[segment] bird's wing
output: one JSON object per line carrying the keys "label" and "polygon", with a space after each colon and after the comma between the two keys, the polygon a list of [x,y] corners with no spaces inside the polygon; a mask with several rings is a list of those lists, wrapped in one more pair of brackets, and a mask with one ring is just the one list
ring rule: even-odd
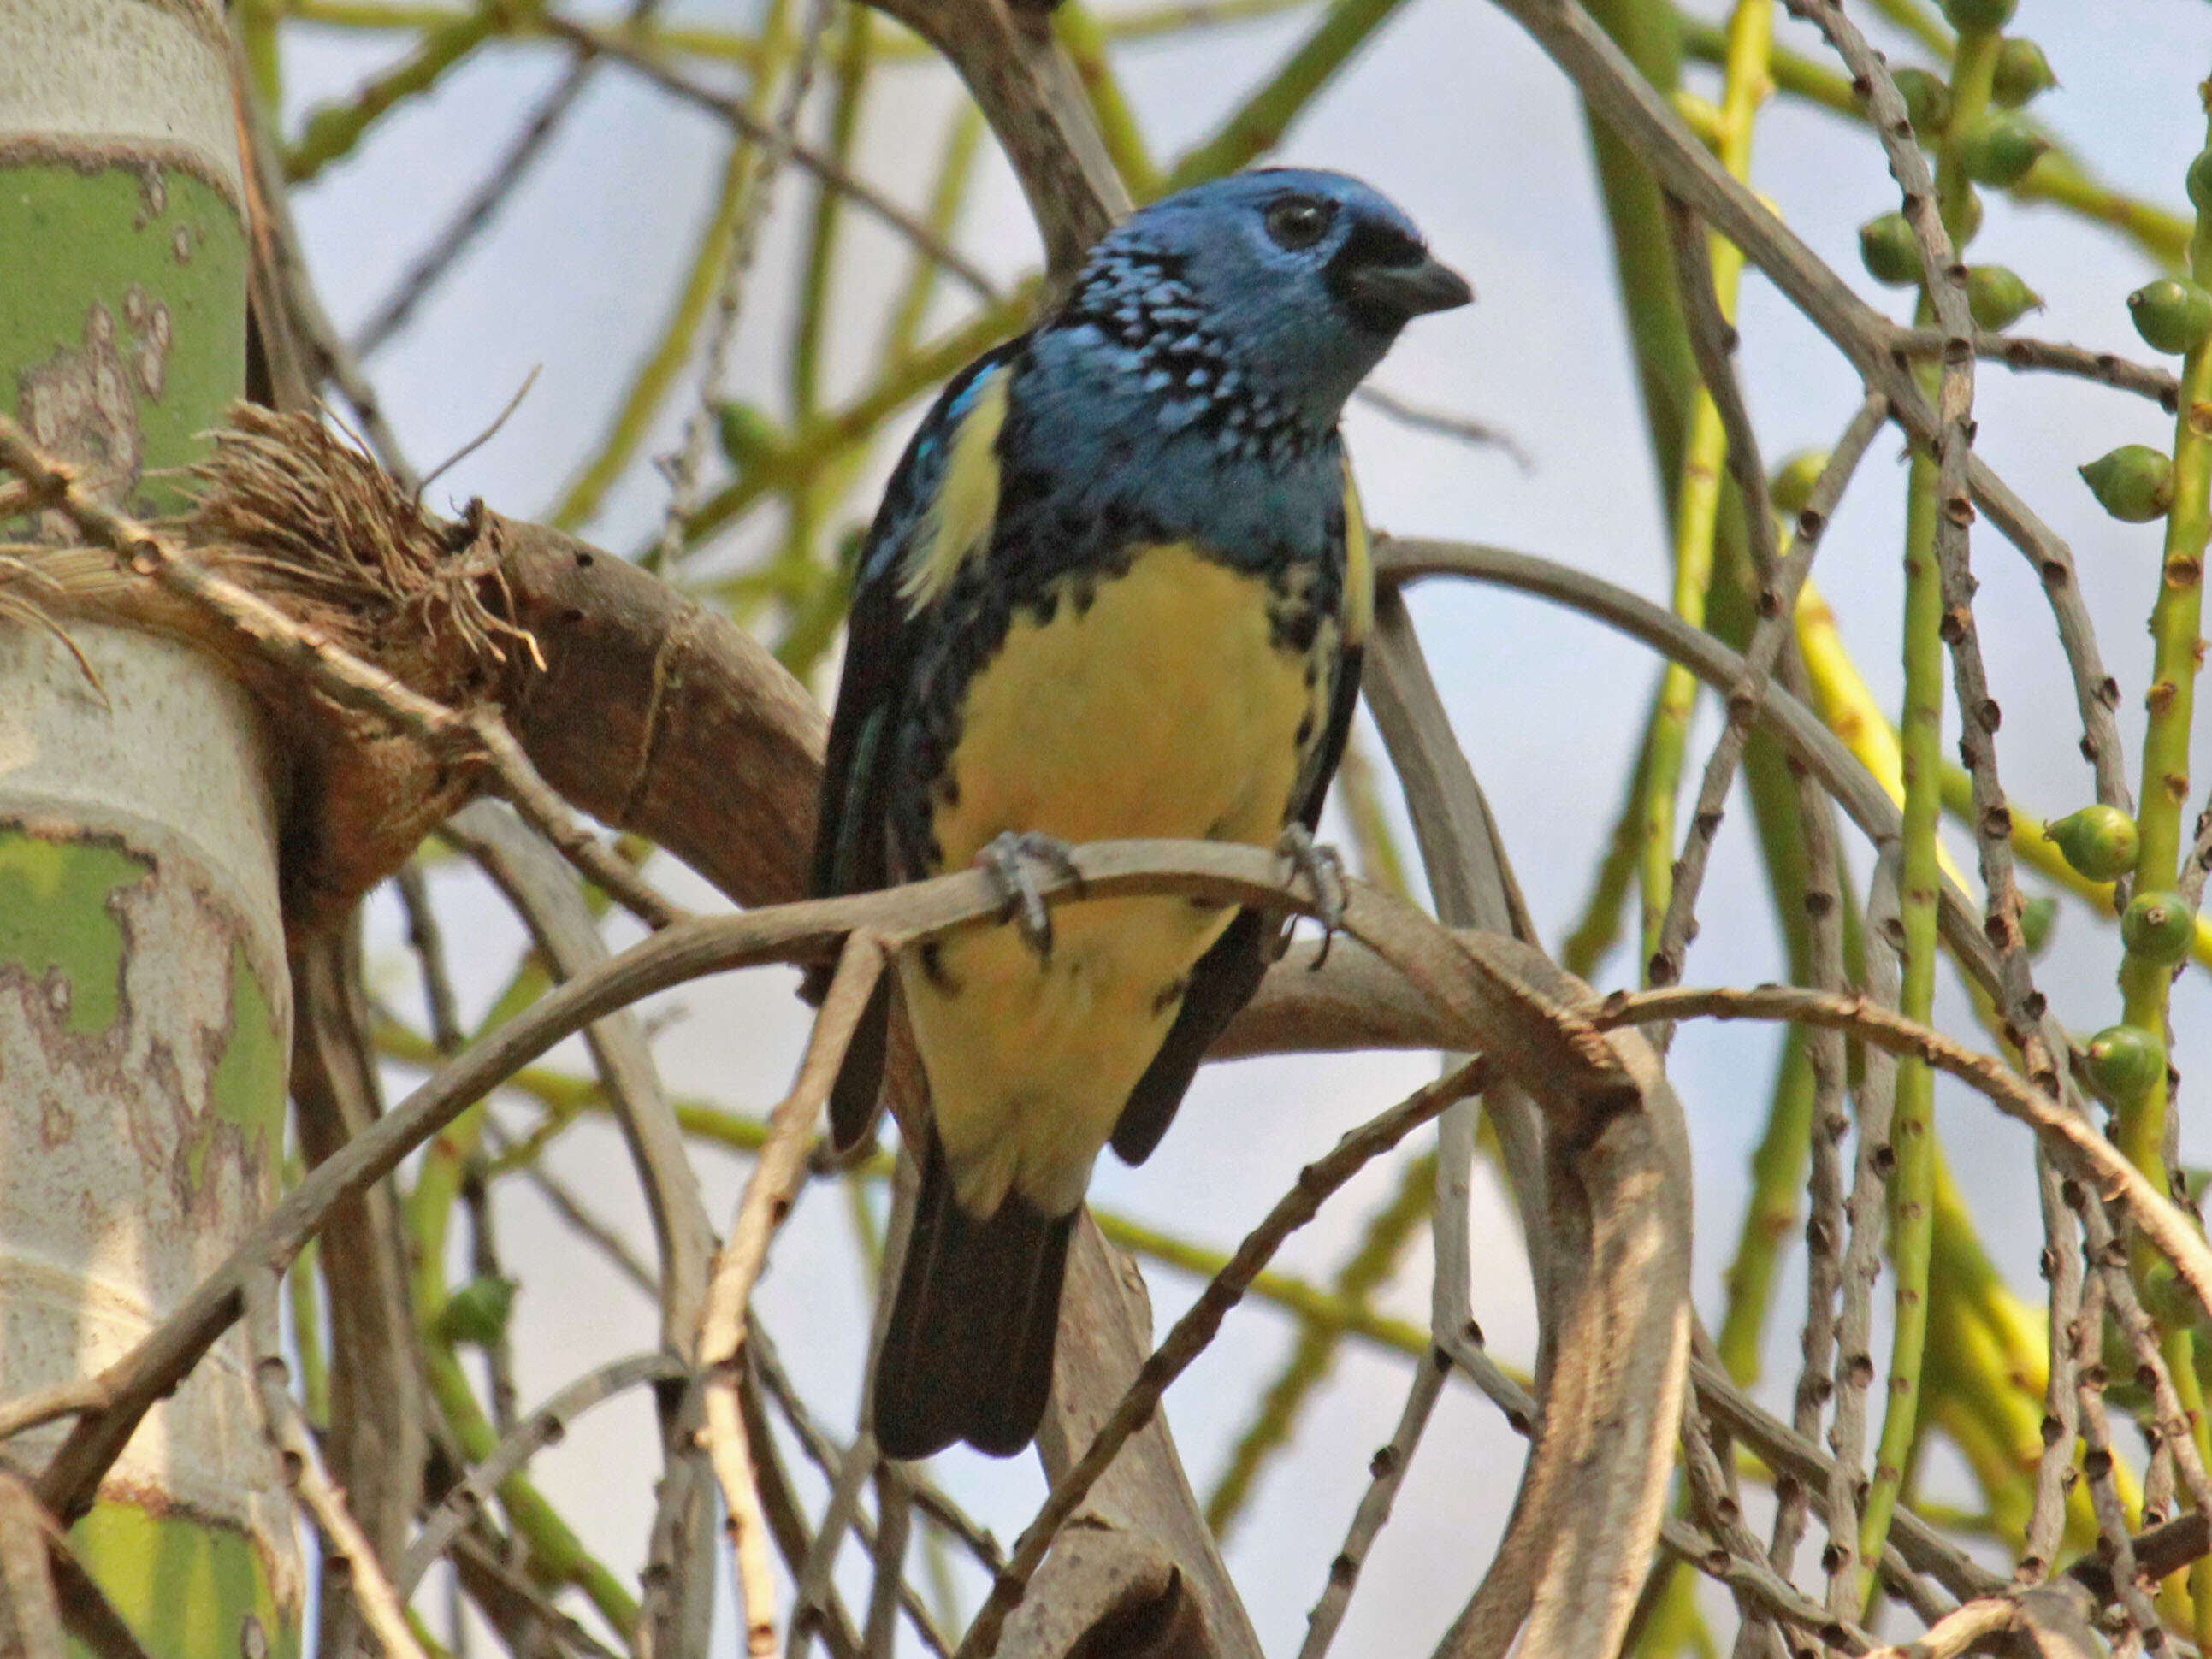
{"label": "bird's wing", "polygon": [[[1001,419],[1004,401],[986,396],[1018,341],[988,353],[950,382],[908,444],[859,556],[839,695],[827,744],[811,889],[816,897],[872,890],[889,884],[883,796],[891,772],[886,738],[898,719],[913,669],[922,612],[933,593],[915,571],[950,537],[987,528],[995,508],[995,487],[988,479],[981,489],[956,465],[980,410]],[[948,489],[964,485],[967,500],[948,502]]]}
{"label": "bird's wing", "polygon": [[[1194,968],[1180,1011],[1161,1048],[1135,1087],[1116,1124],[1111,1143],[1118,1157],[1134,1165],[1147,1158],[1163,1137],[1207,1050],[1255,992],[1275,951],[1272,919],[1263,911],[1242,912]],[[1343,641],[1328,720],[1304,776],[1302,798],[1292,804],[1292,816],[1310,832],[1316,829],[1331,781],[1340,761],[1358,703],[1364,644],[1372,620],[1372,573],[1368,538],[1357,494],[1346,470],[1344,520],[1345,593],[1341,626]]]}
{"label": "bird's wing", "polygon": [[[811,882],[813,896],[873,891],[891,884],[887,833],[887,794],[892,774],[892,737],[900,724],[929,593],[923,578],[947,541],[986,532],[995,508],[995,472],[988,465],[959,464],[981,448],[983,463],[1004,409],[1004,366],[1018,341],[985,355],[951,382],[919,428],[893,476],[859,557],[839,693],[826,749]],[[889,1016],[889,978],[880,982],[848,1049],[830,1103],[834,1139],[842,1147],[855,1142],[872,1118],[880,1087]],[[988,435],[975,426],[979,410],[994,428]]]}

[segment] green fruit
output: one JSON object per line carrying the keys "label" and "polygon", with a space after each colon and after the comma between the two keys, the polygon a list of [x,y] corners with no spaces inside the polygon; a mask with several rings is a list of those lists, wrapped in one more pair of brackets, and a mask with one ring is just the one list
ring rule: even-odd
{"label": "green fruit", "polygon": [[756,405],[731,400],[719,404],[716,409],[718,438],[724,454],[732,465],[742,471],[759,462],[777,446],[780,432],[775,422]]}
{"label": "green fruit", "polygon": [[1826,451],[1810,450],[1799,453],[1784,462],[1770,480],[1770,499],[1776,510],[1791,516],[1803,512],[1809,501],[1812,490],[1826,467],[1829,458]]}
{"label": "green fruit", "polygon": [[1997,103],[2007,107],[2020,107],[2057,84],[2042,49],[2033,40],[2012,36],[2002,40],[1994,71],[1991,95]]}
{"label": "green fruit", "polygon": [[2191,349],[2212,335],[2212,293],[2191,280],[2169,276],[2156,279],[2129,295],[2127,304],[2138,334],[2155,350],[2177,354]]}
{"label": "green fruit", "polygon": [[454,1345],[489,1346],[502,1340],[513,1308],[517,1287],[516,1280],[502,1278],[478,1278],[458,1288],[447,1298],[437,1319],[438,1334]]}
{"label": "green fruit", "polygon": [[2051,147],[2050,141],[2035,130],[2027,118],[2012,112],[2001,110],[1984,114],[1957,136],[1956,155],[1962,169],[1973,181],[1996,188],[2008,188],[2018,182]]}
{"label": "green fruit", "polygon": [[2057,900],[2050,895],[2039,895],[2024,901],[2020,921],[2023,945],[2031,958],[2039,956],[2047,945],[2054,933],[2058,908]]}
{"label": "green fruit", "polygon": [[2042,307],[2042,298],[2027,287],[2023,280],[2008,268],[1998,266],[1975,266],[1968,269],[1966,282],[1968,302],[1974,322],[1981,329],[1994,331],[2007,328],[2026,313]]}
{"label": "green fruit", "polygon": [[1920,282],[1923,269],[1919,246],[1903,213],[1892,212],[1868,222],[1859,231],[1862,257],[1866,269],[1877,281],[1891,286],[1911,286]]}
{"label": "green fruit", "polygon": [[2080,474],[2100,503],[2113,516],[2129,523],[2148,522],[2164,516],[2172,501],[2172,464],[2165,453],[2140,444],[2124,445],[2079,469]]}
{"label": "green fruit", "polygon": [[1954,237],[1957,247],[1961,250],[1977,237],[1984,222],[1984,205],[1978,191],[1970,184],[1965,186],[1963,199],[1958,213]]}
{"label": "green fruit", "polygon": [[2096,1034],[2084,1048],[2087,1073],[2098,1097],[2114,1108],[2126,1107],[2144,1097],[2164,1076],[2166,1058],[2160,1044],[2150,1033],[2131,1025],[2115,1025]]}
{"label": "green fruit", "polygon": [[2192,161],[2185,176],[2186,191],[2192,205],[2203,211],[2212,205],[2212,149],[2199,154]]}
{"label": "green fruit", "polygon": [[1894,71],[1893,80],[1906,106],[1908,115],[1916,134],[1925,143],[1940,137],[1949,120],[1952,106],[1949,88],[1942,78],[1924,70],[1908,68]]}
{"label": "green fruit", "polygon": [[2185,960],[2194,939],[2195,917],[2173,893],[2139,894],[2130,904],[2121,918],[2121,935],[2130,952],[2157,967],[2172,967]]}
{"label": "green fruit", "polygon": [[2112,881],[2133,868],[2140,848],[2136,823],[2126,814],[2109,805],[2094,804],[2046,825],[2045,838],[2056,843],[2069,866],[2082,875],[2097,881]]}
{"label": "green fruit", "polygon": [[1942,10],[1954,27],[1961,31],[1993,32],[2000,30],[2012,19],[2017,0],[1942,0]]}

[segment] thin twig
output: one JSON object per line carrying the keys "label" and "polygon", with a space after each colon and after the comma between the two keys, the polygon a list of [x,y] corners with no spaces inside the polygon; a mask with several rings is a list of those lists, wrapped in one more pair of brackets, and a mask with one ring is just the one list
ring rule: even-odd
{"label": "thin twig", "polygon": [[[583,1239],[599,1250],[622,1276],[649,1298],[657,1298],[662,1288],[654,1273],[619,1232],[592,1212],[564,1181],[544,1168],[541,1160],[532,1159],[518,1164],[514,1170],[533,1187],[553,1211]],[[495,1123],[486,1121],[485,1140],[496,1157],[504,1159],[512,1152],[513,1145]]]}
{"label": "thin twig", "polygon": [[2160,1629],[2136,1563],[2125,1506],[2112,1480],[2114,1460],[2103,1395],[2107,1376],[2102,1360],[2106,1279],[2102,1274],[2091,1274],[2085,1284],[2075,1328],[2069,1334],[2075,1348],[2075,1370],[2081,1392],[2080,1426],[2084,1451],[2084,1468],[2097,1521],[2100,1551],[2106,1553],[2112,1586],[2121,1611],[2139,1633]]}
{"label": "thin twig", "polygon": [[419,860],[410,860],[392,878],[407,925],[407,942],[416,957],[430,1020],[432,1041],[441,1054],[449,1055],[459,1050],[465,1039],[443,944],[442,932]]}
{"label": "thin twig", "polygon": [[1388,1519],[1419,1441],[1427,1426],[1453,1363],[1449,1355],[1439,1350],[1416,1364],[1397,1425],[1390,1441],[1376,1453],[1370,1465],[1370,1483],[1358,1506],[1342,1547],[1330,1565],[1325,1589],[1308,1616],[1308,1632],[1299,1650],[1299,1659],[1322,1659],[1342,1621],[1368,1553]]}
{"label": "thin twig", "polygon": [[[1724,699],[1724,725],[1707,761],[1690,828],[1674,875],[1650,972],[1654,983],[1679,981],[1694,913],[1727,799],[1769,678],[1793,636],[1796,605],[1823,532],[1864,453],[1888,417],[1887,400],[1877,393],[1868,396],[1841,436],[1798,519],[1797,533],[1786,556],[1759,568],[1758,620],[1744,651],[1742,677]],[[1730,392],[1714,399],[1726,425],[1745,422],[1742,434],[1730,433],[1729,453],[1750,440],[1747,422],[1724,356],[1708,373],[1717,373]],[[1686,264],[1711,273],[1703,252]],[[1746,506],[1747,515],[1761,514],[1764,507]],[[1757,474],[1756,453],[1746,474]]]}
{"label": "thin twig", "polygon": [[1363,385],[1353,394],[1353,401],[1371,408],[1401,426],[1440,435],[1474,447],[1496,448],[1507,456],[1525,476],[1535,471],[1531,457],[1510,433],[1482,421],[1424,405],[1370,385]]}
{"label": "thin twig", "polygon": [[903,1572],[914,1509],[911,1488],[896,1466],[878,1461],[876,1474],[878,1520],[870,1599],[862,1638],[864,1653],[871,1659],[892,1659],[896,1619],[908,1595]]}
{"label": "thin twig", "polygon": [[349,1587],[366,1625],[389,1659],[427,1659],[409,1627],[404,1603],[337,1488],[331,1483],[298,1406],[289,1389],[289,1367],[283,1358],[276,1304],[280,1274],[266,1267],[251,1277],[244,1288],[247,1322],[255,1346],[254,1378],[266,1434],[283,1464],[287,1480],[323,1535],[326,1553],[344,1565]]}
{"label": "thin twig", "polygon": [[683,1364],[659,1352],[643,1352],[608,1363],[564,1388],[533,1413],[514,1425],[491,1453],[452,1487],[413,1540],[393,1577],[393,1588],[402,1600],[410,1597],[422,1577],[507,1478],[524,1467],[537,1452],[559,1441],[573,1421],[590,1409],[641,1384],[672,1380],[686,1375]]}
{"label": "thin twig", "polygon": [[[1733,177],[1576,0],[1498,0],[1572,79],[1595,118],[1617,132],[1665,185],[1758,264],[1798,310],[1848,358],[1869,386],[1889,398],[1895,417],[1917,441],[1931,445],[1956,413],[1933,408],[1893,349],[1896,326],[1869,307],[1744,184]],[[2082,750],[2096,770],[2098,799],[2130,811],[2124,754],[2113,714],[2119,691],[2103,665],[2070,550],[1981,459],[1967,459],[1966,483],[1976,502],[2041,579],[2072,676],[2084,731]]]}
{"label": "thin twig", "polygon": [[538,103],[476,191],[459,208],[402,276],[389,295],[361,327],[350,343],[356,358],[367,358],[410,318],[418,305],[489,223],[537,161],[590,82],[595,65],[588,55],[578,52],[550,91]]}
{"label": "thin twig", "polygon": [[[764,1392],[783,1414],[807,1455],[826,1479],[834,1480],[842,1457],[842,1449],[811,1412],[783,1368],[775,1342],[756,1318],[746,1339]],[[962,1544],[987,1571],[994,1575],[1004,1564],[1005,1553],[990,1530],[971,1518],[938,1486],[908,1477],[908,1485],[917,1506],[933,1524]],[[872,1546],[864,1515],[857,1518],[863,1542]]]}
{"label": "thin twig", "polygon": [[697,398],[686,420],[679,448],[663,463],[671,491],[653,566],[672,571],[695,514],[714,417],[714,402],[720,397],[761,227],[768,215],[782,166],[793,151],[797,120],[811,87],[832,0],[808,0],[798,60],[792,68],[775,121],[764,131],[750,135],[760,148],[752,174],[730,226],[714,313],[708,328]]}
{"label": "thin twig", "polygon": [[[2001,364],[2016,371],[2044,371],[2089,380],[2155,400],[2169,413],[2176,411],[2179,383],[2169,371],[2082,347],[2002,333],[1975,331],[1972,343],[1976,357]],[[1893,349],[1906,359],[1916,360],[1941,357],[1947,337],[1941,329],[1899,329],[1892,337]]]}
{"label": "thin twig", "polygon": [[1479,1055],[1344,1138],[1332,1151],[1302,1170],[1295,1185],[1242,1243],[1235,1255],[1151,1355],[1084,1455],[1055,1486],[1037,1516],[1026,1528],[956,1654],[956,1659],[985,1659],[994,1651],[1006,1617],[1018,1605],[1053,1540],[1129,1437],[1149,1421],[1166,1389],[1211,1341],[1226,1315],[1286,1237],[1314,1217],[1322,1202],[1372,1160],[1455,1102],[1480,1090],[1492,1067]]}
{"label": "thin twig", "polygon": [[750,1469],[747,1436],[737,1396],[750,1291],[765,1265],[769,1246],[806,1176],[806,1152],[847,1047],[885,965],[883,945],[878,935],[863,931],[848,939],[793,1090],[771,1115],[769,1137],[755,1163],[725,1247],[718,1258],[703,1309],[696,1354],[706,1376],[707,1443],[726,1504],[750,1654],[772,1656],[778,1650],[766,1525]]}
{"label": "thin twig", "polygon": [[[789,142],[788,160],[868,212],[991,306],[1000,303],[1004,297],[987,275],[915,216],[820,150],[795,139]],[[750,141],[766,145],[775,142],[775,128],[756,115],[739,100],[720,94],[674,71],[658,58],[629,46],[611,31],[592,28],[548,14],[543,21],[546,30],[586,51],[618,61],[676,97],[716,114]]]}
{"label": "thin twig", "polygon": [[835,1474],[830,1493],[795,1583],[789,1636],[785,1647],[789,1659],[804,1659],[820,1617],[829,1604],[840,1547],[859,1517],[861,1492],[883,1461],[872,1433],[864,1431],[847,1448]]}

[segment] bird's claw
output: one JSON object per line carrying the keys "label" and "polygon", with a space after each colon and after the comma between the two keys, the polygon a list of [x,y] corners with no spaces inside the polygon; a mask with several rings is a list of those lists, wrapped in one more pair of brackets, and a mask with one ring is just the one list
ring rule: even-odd
{"label": "bird's claw", "polygon": [[1049,960],[1053,944],[1053,931],[1049,913],[1033,872],[1035,866],[1042,866],[1053,875],[1067,878],[1080,885],[1083,878],[1066,842],[1041,833],[1006,831],[993,840],[975,856],[975,866],[990,873],[1004,897],[1006,920],[1017,923],[1024,939],[1041,959]]}
{"label": "bird's claw", "polygon": [[1304,824],[1294,822],[1285,829],[1278,842],[1278,851],[1291,865],[1293,879],[1303,879],[1311,891],[1316,916],[1322,930],[1322,945],[1311,966],[1317,970],[1326,961],[1342,921],[1347,902],[1344,865],[1334,847],[1316,842]]}

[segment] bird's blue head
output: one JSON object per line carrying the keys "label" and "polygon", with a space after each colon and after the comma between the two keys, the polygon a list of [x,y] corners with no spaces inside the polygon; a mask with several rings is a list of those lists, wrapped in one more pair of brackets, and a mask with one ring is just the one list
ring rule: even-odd
{"label": "bird's blue head", "polygon": [[1400,209],[1367,185],[1339,173],[1280,168],[1239,173],[1179,192],[1139,210],[1097,244],[1054,328],[1098,333],[1121,374],[1167,406],[1170,427],[1188,422],[1217,428],[1224,447],[1297,441],[1332,429],[1346,400],[1413,316],[1467,304],[1473,294],[1464,279],[1431,258],[1420,235]]}

